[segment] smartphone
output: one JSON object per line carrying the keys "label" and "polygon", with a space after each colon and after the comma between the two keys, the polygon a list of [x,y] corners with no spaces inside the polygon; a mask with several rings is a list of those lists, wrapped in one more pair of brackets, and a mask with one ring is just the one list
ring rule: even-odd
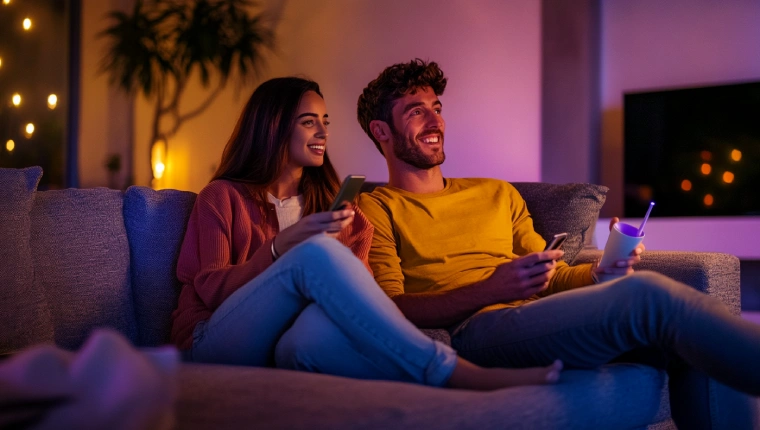
{"label": "smartphone", "polygon": [[563,233],[555,234],[552,239],[547,245],[544,251],[560,249],[564,242],[567,238],[567,233],[565,232]]}
{"label": "smartphone", "polygon": [[329,211],[333,211],[341,209],[345,204],[347,202],[353,202],[360,190],[365,180],[365,176],[361,175],[348,175],[344,180],[338,193],[330,206]]}

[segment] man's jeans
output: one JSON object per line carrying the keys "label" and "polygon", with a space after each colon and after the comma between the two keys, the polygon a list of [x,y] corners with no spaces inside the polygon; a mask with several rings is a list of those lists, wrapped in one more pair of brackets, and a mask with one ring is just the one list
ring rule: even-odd
{"label": "man's jeans", "polygon": [[395,305],[378,286],[361,261],[356,258],[349,249],[336,240],[325,235],[318,235],[289,250],[268,269],[232,294],[212,315],[210,319],[197,325],[189,358],[196,362],[265,366],[275,364],[279,367],[315,371],[336,375],[368,379],[384,379],[415,382],[436,386],[445,385],[456,364],[457,354],[448,346],[427,337],[405,318]]}
{"label": "man's jeans", "polygon": [[452,344],[461,357],[483,366],[527,367],[547,365],[559,357],[567,368],[588,369],[607,363],[630,351],[645,348],[657,350],[672,358],[669,369],[672,416],[680,428],[752,428],[753,399],[716,382],[716,380],[756,395],[760,394],[760,327],[731,314],[718,300],[662,275],[652,272],[639,272],[614,281],[556,294],[516,308],[477,313],[452,331]]}

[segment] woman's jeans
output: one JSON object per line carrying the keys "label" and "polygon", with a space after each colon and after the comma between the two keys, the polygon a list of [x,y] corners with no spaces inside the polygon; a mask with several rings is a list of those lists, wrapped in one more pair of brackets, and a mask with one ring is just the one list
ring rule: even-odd
{"label": "woman's jeans", "polygon": [[547,365],[557,358],[563,360],[566,368],[589,369],[609,362],[630,351],[648,349],[670,358],[668,365],[672,417],[680,428],[751,428],[753,399],[726,386],[730,386],[755,395],[760,394],[760,327],[731,314],[721,302],[667,277],[653,272],[638,272],[617,280],[553,295],[516,308],[477,313],[452,331],[452,344],[460,356],[482,366],[526,367]]}
{"label": "woman's jeans", "polygon": [[356,258],[349,249],[336,240],[325,235],[317,235],[288,251],[269,268],[228,297],[208,320],[197,324],[189,358],[196,362],[265,366],[275,364],[279,367],[312,371],[356,378],[407,381],[436,386],[445,385],[452,373],[457,361],[456,353],[448,346],[427,337],[408,321],[376,283],[361,261]]}

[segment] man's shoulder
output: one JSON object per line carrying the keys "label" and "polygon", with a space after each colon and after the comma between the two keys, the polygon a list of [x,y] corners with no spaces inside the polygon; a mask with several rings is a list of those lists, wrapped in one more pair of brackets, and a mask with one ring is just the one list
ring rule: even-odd
{"label": "man's shoulder", "polygon": [[469,178],[451,178],[452,184],[453,187],[464,188],[470,188],[477,187],[481,188],[500,189],[506,190],[511,192],[516,190],[512,184],[503,180],[491,178],[482,178],[473,177]]}
{"label": "man's shoulder", "polygon": [[359,208],[366,213],[368,217],[372,217],[378,210],[384,210],[395,198],[394,194],[383,186],[378,186],[370,192],[361,193],[358,198],[358,204]]}

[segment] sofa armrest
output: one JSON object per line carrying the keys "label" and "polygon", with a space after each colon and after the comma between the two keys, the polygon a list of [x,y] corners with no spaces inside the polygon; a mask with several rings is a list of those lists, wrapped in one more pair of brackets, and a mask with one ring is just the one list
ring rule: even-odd
{"label": "sofa armrest", "polygon": [[[732,313],[739,315],[741,307],[740,292],[740,267],[738,258],[730,254],[710,252],[658,251],[646,251],[642,256],[640,263],[634,266],[634,270],[651,270],[665,275],[717,298],[727,305]],[[574,260],[572,265],[592,262],[601,257],[603,251],[594,249],[581,251]]]}

